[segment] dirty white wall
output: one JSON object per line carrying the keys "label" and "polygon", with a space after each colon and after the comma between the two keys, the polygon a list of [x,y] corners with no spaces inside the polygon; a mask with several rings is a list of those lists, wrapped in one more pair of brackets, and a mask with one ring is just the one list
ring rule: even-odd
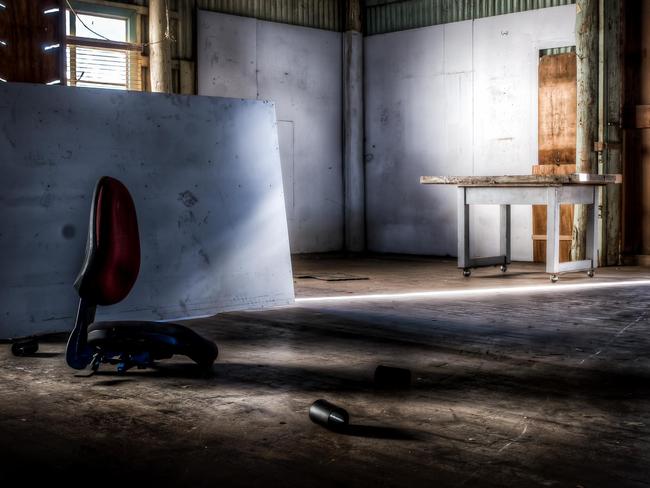
{"label": "dirty white wall", "polygon": [[209,315],[225,310],[257,308],[291,303],[294,297],[274,107],[268,102],[22,84],[4,83],[0,85],[0,285],[0,339],[39,333],[67,331],[72,328],[78,298],[72,285],[83,261],[92,191],[99,176],[110,175],[123,181],[132,193],[138,215],[142,253],[140,277],[123,303],[98,309],[98,319],[135,319],[152,320]]}
{"label": "dirty white wall", "polygon": [[295,253],[340,250],[343,244],[342,115],[341,33],[270,22],[218,13],[198,11],[197,48],[198,92],[203,95],[273,100],[276,105],[291,250]]}
{"label": "dirty white wall", "polygon": [[[457,255],[455,187],[419,186],[420,175],[482,175],[529,174],[537,159],[537,98],[539,49],[575,45],[575,4],[367,37],[365,41],[366,178],[368,246],[372,251],[444,255]],[[472,253],[477,256],[498,254],[497,208],[477,208],[472,217]],[[532,260],[532,240],[531,207],[513,207],[513,259]]]}

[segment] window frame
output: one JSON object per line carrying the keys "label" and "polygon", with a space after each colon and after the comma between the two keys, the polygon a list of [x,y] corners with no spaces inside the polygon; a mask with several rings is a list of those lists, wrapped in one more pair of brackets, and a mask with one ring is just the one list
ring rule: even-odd
{"label": "window frame", "polygon": [[[127,22],[127,33],[126,38],[128,43],[138,43],[137,34],[137,28],[138,12],[133,9],[127,7],[129,6],[121,7],[110,6],[77,0],[70,0],[70,4],[77,13],[97,16],[109,18],[125,19]],[[70,21],[71,21],[71,35],[76,37],[76,33],[72,33],[72,25],[76,25],[76,17],[71,13]],[[101,39],[96,40],[101,41]]]}
{"label": "window frame", "polygon": [[[144,91],[145,87],[142,78],[142,51],[139,43],[140,32],[138,28],[140,20],[140,14],[138,10],[127,5],[114,6],[97,2],[77,0],[69,0],[70,4],[76,13],[108,18],[126,20],[126,42],[114,41],[108,41],[100,38],[76,37],[76,27],[77,19],[66,4],[66,12],[69,12],[69,19],[66,18],[65,26],[67,51],[65,56],[66,66],[65,73],[67,86],[77,86],[77,80],[68,79],[68,74],[76,73],[76,47],[84,47],[100,49],[124,49],[127,55],[128,70],[139,69],[139,86],[135,87],[131,84],[131,80],[127,77],[125,87],[116,89]],[[128,51],[140,51],[139,62],[134,63]],[[96,88],[102,88],[102,83],[97,83]],[[66,34],[70,28],[70,34]]]}

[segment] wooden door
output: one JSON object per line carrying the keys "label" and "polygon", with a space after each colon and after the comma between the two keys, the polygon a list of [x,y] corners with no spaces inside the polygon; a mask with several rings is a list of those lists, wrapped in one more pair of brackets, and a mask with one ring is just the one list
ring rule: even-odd
{"label": "wooden door", "polygon": [[[576,89],[576,57],[574,53],[541,56],[539,65],[538,132],[539,149],[538,154],[538,165],[533,166],[533,174],[567,174],[575,172],[576,144],[576,114],[577,110]],[[546,206],[534,205],[533,210],[533,258],[535,262],[546,262]],[[573,219],[573,205],[562,205],[560,217],[560,262],[570,261],[571,238]]]}

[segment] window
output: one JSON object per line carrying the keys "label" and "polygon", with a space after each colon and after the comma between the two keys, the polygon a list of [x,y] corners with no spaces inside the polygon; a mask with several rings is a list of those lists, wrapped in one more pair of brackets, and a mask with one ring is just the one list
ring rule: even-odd
{"label": "window", "polygon": [[67,82],[68,86],[78,86],[124,90],[142,90],[142,78],[141,47],[131,43],[134,37],[134,14],[127,9],[114,8],[78,2],[70,3],[73,8],[66,11],[66,28],[67,42],[66,46]]}

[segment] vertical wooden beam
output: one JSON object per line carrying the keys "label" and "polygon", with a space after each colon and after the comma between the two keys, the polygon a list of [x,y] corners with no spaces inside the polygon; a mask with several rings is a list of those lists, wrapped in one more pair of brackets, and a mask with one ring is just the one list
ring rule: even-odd
{"label": "vertical wooden beam", "polygon": [[[576,33],[577,77],[577,119],[576,142],[576,167],[578,172],[594,173],[597,169],[597,156],[594,150],[594,144],[597,140],[598,120],[598,33],[599,18],[598,0],[576,0]],[[585,234],[587,219],[587,209],[582,204],[575,208],[573,226],[571,255],[573,260],[583,260],[585,255]]]}
{"label": "vertical wooden beam", "polygon": [[635,130],[632,121],[637,105],[645,102],[643,95],[644,90],[643,75],[647,57],[644,40],[647,36],[645,27],[648,7],[646,2],[624,1],[623,5],[624,11],[624,47],[623,51],[624,97],[623,167],[622,204],[622,252],[624,256],[632,256],[640,254],[642,250],[642,229],[644,221],[642,204],[643,186],[643,146],[642,131]]}
{"label": "vertical wooden beam", "polygon": [[347,0],[346,11],[346,31],[362,32],[362,0]]}
{"label": "vertical wooden beam", "polygon": [[[604,137],[606,143],[604,163],[606,173],[614,173],[619,174],[623,172],[622,155],[623,140],[622,135],[624,94],[623,47],[624,40],[623,33],[624,6],[621,0],[605,0],[605,84],[606,88]],[[609,185],[605,188],[604,209],[604,219],[605,235],[603,264],[610,265],[620,264],[621,260],[622,234],[622,204],[621,185]]]}
{"label": "vertical wooden beam", "polygon": [[344,134],[344,151],[343,158],[345,202],[344,206],[345,222],[345,246],[347,251],[360,252],[365,250],[365,173],[363,156],[364,152],[364,116],[363,93],[363,41],[361,12],[362,8],[361,0],[347,0],[346,15],[346,30],[343,37],[343,100]]}
{"label": "vertical wooden beam", "polygon": [[149,67],[151,91],[169,93],[172,91],[171,35],[170,34],[168,0],[149,0]]}

